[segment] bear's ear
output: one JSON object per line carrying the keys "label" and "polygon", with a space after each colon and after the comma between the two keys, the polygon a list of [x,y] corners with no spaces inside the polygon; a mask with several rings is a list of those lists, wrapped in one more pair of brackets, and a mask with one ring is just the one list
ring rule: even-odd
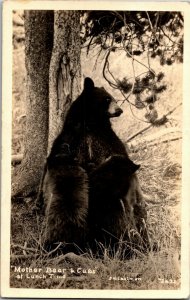
{"label": "bear's ear", "polygon": [[86,77],[84,81],[84,90],[91,91],[94,87],[94,83],[92,79],[88,77]]}

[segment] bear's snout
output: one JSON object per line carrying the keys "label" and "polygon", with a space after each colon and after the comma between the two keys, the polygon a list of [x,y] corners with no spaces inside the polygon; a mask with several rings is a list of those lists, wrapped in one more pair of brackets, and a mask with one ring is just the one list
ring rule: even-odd
{"label": "bear's snout", "polygon": [[123,112],[123,110],[114,102],[113,101],[110,105],[108,112],[108,114],[110,118],[115,117],[116,117],[120,116]]}
{"label": "bear's snout", "polygon": [[115,111],[115,115],[116,117],[121,115],[123,112],[123,110],[119,107],[117,107]]}

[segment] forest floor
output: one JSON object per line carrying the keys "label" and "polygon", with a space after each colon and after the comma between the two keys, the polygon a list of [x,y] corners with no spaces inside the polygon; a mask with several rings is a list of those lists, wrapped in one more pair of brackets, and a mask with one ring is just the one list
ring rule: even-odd
{"label": "forest floor", "polygon": [[[121,259],[121,253],[115,253],[111,258],[105,248],[103,259],[96,259],[89,250],[79,256],[70,253],[66,255],[59,255],[52,257],[43,250],[41,241],[42,235],[42,219],[32,211],[33,202],[31,198],[17,199],[12,203],[11,216],[11,268],[10,287],[37,288],[102,289],[148,290],[149,289],[166,290],[179,289],[181,284],[180,264],[181,218],[181,177],[182,171],[181,162],[181,107],[172,114],[171,122],[160,128],[151,128],[142,137],[135,139],[128,145],[130,157],[137,163],[141,164],[138,174],[142,189],[146,197],[148,216],[148,222],[147,226],[152,246],[156,242],[158,246],[157,252],[152,250],[147,254],[138,253],[132,258],[126,261]],[[13,51],[13,122],[12,155],[23,154],[23,142],[25,123],[24,88],[25,82],[24,51],[23,47],[19,47]],[[181,82],[182,67],[178,65],[164,68],[166,75],[167,91],[162,94],[162,106],[158,107],[161,115],[179,104],[182,98]],[[145,125],[131,115],[129,108],[124,107],[124,112],[122,116],[113,121],[113,127],[124,142],[132,135],[139,131]],[[101,82],[99,71],[89,70],[88,58],[84,58],[83,71],[84,76],[92,76],[98,87]],[[172,133],[166,131],[168,127],[180,132],[178,138],[172,139]],[[122,72],[123,65],[120,61],[114,62],[117,73]],[[165,138],[163,139],[164,134],[163,127],[165,131]]]}

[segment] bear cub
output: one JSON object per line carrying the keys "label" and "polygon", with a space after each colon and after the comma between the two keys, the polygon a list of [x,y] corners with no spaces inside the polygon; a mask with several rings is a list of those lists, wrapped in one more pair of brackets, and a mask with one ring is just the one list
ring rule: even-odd
{"label": "bear cub", "polygon": [[[104,245],[109,252],[114,254],[124,241],[123,253],[125,252],[126,244],[128,237],[129,224],[134,220],[129,220],[133,204],[128,196],[128,191],[133,188],[131,179],[134,173],[138,170],[140,166],[131,161],[127,156],[115,155],[108,159],[89,175],[89,180],[90,184],[89,199],[89,209],[88,222],[90,230],[89,243],[91,249],[95,252],[100,252],[100,245]],[[133,223],[134,229],[136,228]]]}
{"label": "bear cub", "polygon": [[88,213],[88,177],[84,169],[78,165],[75,159],[71,155],[67,144],[62,145],[62,152],[49,159],[48,156],[46,170],[43,182],[43,189],[42,191],[44,200],[46,223],[44,235],[45,248],[48,250],[52,250],[54,248],[53,244],[59,242],[64,242],[65,244],[63,248],[64,252],[69,252],[77,250],[73,245],[73,241],[79,247],[83,248],[86,239],[87,227],[86,221]]}

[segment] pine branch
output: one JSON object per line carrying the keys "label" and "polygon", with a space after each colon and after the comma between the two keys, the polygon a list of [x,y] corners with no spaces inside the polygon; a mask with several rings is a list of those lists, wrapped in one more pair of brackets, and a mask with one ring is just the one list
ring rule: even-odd
{"label": "pine branch", "polygon": [[141,134],[146,131],[153,126],[151,123],[150,125],[144,128],[133,135],[127,139],[126,143],[127,141],[127,143],[134,139],[135,137]]}
{"label": "pine branch", "polygon": [[152,143],[151,142],[149,143],[142,147],[138,146],[140,145],[138,144],[135,145],[135,150],[134,148],[133,153],[135,153],[139,151],[139,150],[143,151],[141,150],[147,149],[147,145],[148,145],[149,149],[151,147],[153,147],[159,144],[166,143],[179,140],[183,138],[180,136],[181,137],[169,138],[168,137],[162,140],[157,140],[156,142]]}
{"label": "pine branch", "polygon": [[[130,137],[128,138],[126,142],[128,143],[129,142],[139,135],[146,131],[150,128],[154,126],[154,124],[150,124],[150,125],[144,128],[136,133]],[[162,119],[165,115],[166,118],[167,116],[172,114],[176,109],[182,105],[182,103],[179,104],[179,105],[174,108],[166,114],[162,117]]]}

